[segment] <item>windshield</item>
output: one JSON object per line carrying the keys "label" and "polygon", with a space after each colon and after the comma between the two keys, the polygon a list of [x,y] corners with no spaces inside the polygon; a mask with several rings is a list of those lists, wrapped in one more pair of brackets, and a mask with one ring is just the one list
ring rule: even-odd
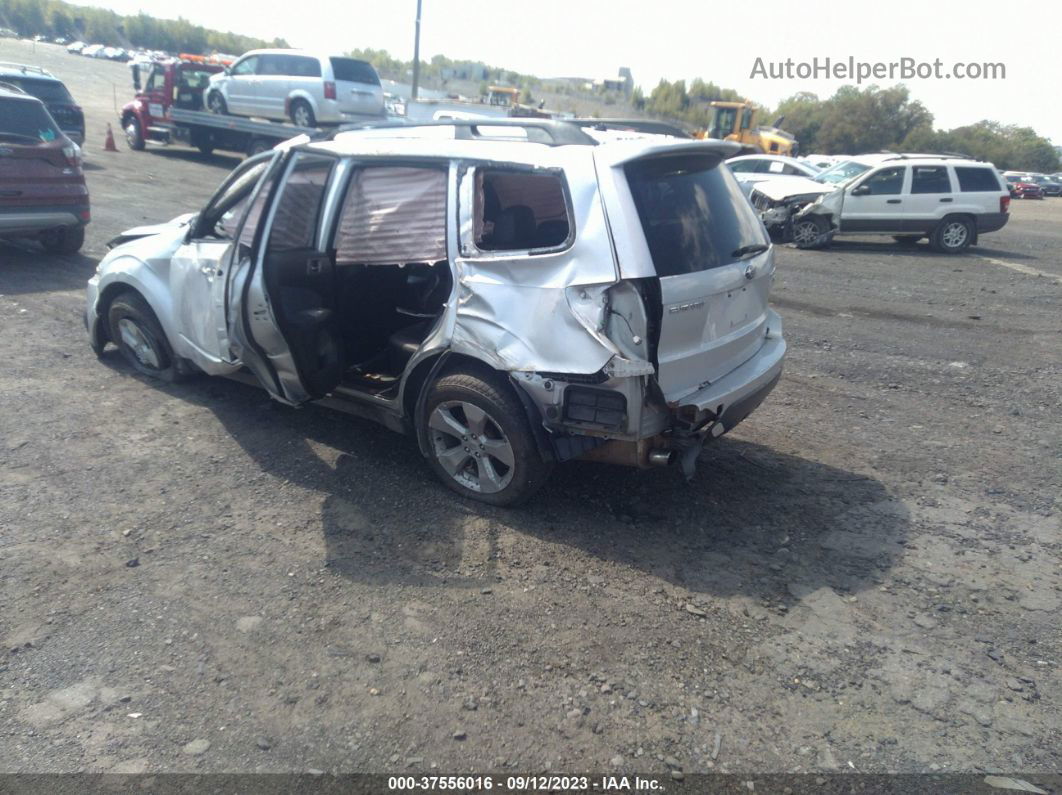
{"label": "windshield", "polygon": [[60,103],[73,104],[73,99],[63,84],[55,80],[50,80],[10,76],[4,76],[0,81],[14,85],[29,94],[38,98],[46,103]]}
{"label": "windshield", "polygon": [[649,160],[628,165],[626,173],[657,275],[664,277],[696,272],[730,264],[769,247],[769,241],[758,218],[729,170],[718,166],[718,161],[713,156]]}
{"label": "windshield", "polygon": [[26,139],[35,142],[47,142],[55,140],[61,135],[50,115],[37,100],[11,99],[0,99],[0,137],[8,140],[17,139]]}
{"label": "windshield", "polygon": [[826,184],[838,185],[849,182],[849,181],[870,169],[870,166],[865,165],[852,161],[845,161],[835,165],[816,175],[811,179]]}

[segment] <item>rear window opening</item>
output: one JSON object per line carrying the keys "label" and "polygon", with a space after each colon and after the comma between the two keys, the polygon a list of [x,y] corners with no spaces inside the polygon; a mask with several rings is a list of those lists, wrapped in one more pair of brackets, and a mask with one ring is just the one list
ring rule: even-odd
{"label": "rear window opening", "polygon": [[373,66],[366,62],[350,58],[332,57],[330,59],[335,80],[353,82],[379,86],[380,82],[379,76]]}
{"label": "rear window opening", "polygon": [[74,100],[63,83],[56,80],[46,80],[42,79],[11,76],[5,76],[0,81],[17,87],[46,103],[74,104]]}
{"label": "rear window opening", "polygon": [[43,106],[35,100],[13,99],[0,99],[0,140],[28,143],[48,142],[53,141],[61,136],[54,122]]}
{"label": "rear window opening", "polygon": [[769,241],[757,216],[729,171],[720,167],[717,157],[660,158],[634,163],[626,167],[626,174],[657,275],[663,277],[692,273],[728,265],[769,246]]}
{"label": "rear window opening", "polygon": [[476,173],[475,244],[479,249],[488,251],[554,248],[561,246],[569,239],[571,227],[564,185],[560,176],[556,174],[484,169]]}

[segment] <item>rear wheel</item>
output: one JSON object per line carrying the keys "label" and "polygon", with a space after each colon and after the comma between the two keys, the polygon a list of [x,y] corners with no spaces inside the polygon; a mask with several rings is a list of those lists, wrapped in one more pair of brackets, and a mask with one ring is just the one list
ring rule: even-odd
{"label": "rear wheel", "polygon": [[794,220],[792,227],[792,235],[793,243],[800,249],[822,248],[828,241],[828,225],[824,218],[810,215]]}
{"label": "rear wheel", "polygon": [[299,99],[292,102],[290,108],[290,116],[292,121],[296,126],[303,127],[312,128],[316,126],[316,122],[314,113],[309,103],[304,100]]}
{"label": "rear wheel", "polygon": [[73,254],[79,251],[85,240],[85,227],[66,227],[47,231],[41,236],[40,241],[47,252],[58,254]]}
{"label": "rear wheel", "polygon": [[957,253],[967,249],[972,242],[974,231],[972,223],[969,219],[958,217],[946,217],[936,227],[931,238],[931,245],[937,251],[944,253]]}
{"label": "rear wheel", "polygon": [[257,155],[273,148],[273,142],[263,138],[253,138],[248,145],[247,150],[247,156],[249,157]]}
{"label": "rear wheel", "polygon": [[131,291],[115,297],[110,306],[107,317],[110,340],[117,346],[122,355],[131,366],[143,375],[167,381],[176,381],[179,376],[176,361],[165,335],[154,313],[144,299]]}
{"label": "rear wheel", "polygon": [[433,470],[448,487],[461,495],[499,506],[515,505],[528,499],[544,484],[551,468],[539,453],[526,415],[519,401],[501,376],[476,373],[457,372],[442,377],[431,387],[419,428]]}
{"label": "rear wheel", "polygon": [[223,96],[217,91],[212,91],[209,95],[207,101],[207,107],[209,111],[216,114],[224,115],[228,114],[227,105]]}

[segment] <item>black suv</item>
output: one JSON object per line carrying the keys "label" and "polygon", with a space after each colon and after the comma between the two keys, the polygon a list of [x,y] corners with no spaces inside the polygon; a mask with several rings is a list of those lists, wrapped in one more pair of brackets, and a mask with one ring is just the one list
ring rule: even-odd
{"label": "black suv", "polygon": [[47,71],[39,67],[14,63],[0,62],[0,83],[11,85],[41,100],[63,133],[71,140],[81,146],[85,139],[85,124],[83,110],[75,102],[63,82]]}

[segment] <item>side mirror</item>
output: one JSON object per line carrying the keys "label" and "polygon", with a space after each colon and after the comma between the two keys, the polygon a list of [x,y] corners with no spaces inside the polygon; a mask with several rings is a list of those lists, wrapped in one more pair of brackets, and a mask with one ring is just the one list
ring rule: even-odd
{"label": "side mirror", "polygon": [[851,191],[851,195],[855,196],[859,196],[870,195],[871,191],[870,187],[864,184],[858,186]]}
{"label": "side mirror", "polygon": [[139,64],[133,64],[131,67],[133,86],[136,91],[140,91],[141,87],[140,68]]}

